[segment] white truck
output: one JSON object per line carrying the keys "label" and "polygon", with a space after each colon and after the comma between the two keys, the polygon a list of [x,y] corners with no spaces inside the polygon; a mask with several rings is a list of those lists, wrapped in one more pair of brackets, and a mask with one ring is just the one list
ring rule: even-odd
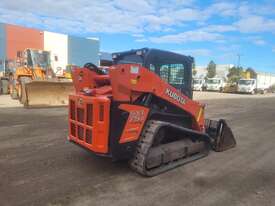
{"label": "white truck", "polygon": [[240,79],[238,82],[238,90],[237,88],[238,93],[248,93],[252,94],[259,93],[266,93],[271,87],[271,86],[275,84],[275,75],[267,73],[257,73],[256,78],[244,79]]}
{"label": "white truck", "polygon": [[193,81],[193,90],[198,91],[203,91],[205,88],[205,80],[202,78],[194,78]]}
{"label": "white truck", "polygon": [[223,78],[215,77],[217,78],[208,78],[206,81],[206,90],[209,91],[217,91],[222,92],[224,88],[226,83],[225,82]]}

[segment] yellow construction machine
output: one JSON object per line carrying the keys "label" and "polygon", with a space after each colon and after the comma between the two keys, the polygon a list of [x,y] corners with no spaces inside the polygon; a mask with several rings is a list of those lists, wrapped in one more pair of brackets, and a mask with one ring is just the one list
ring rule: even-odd
{"label": "yellow construction machine", "polygon": [[22,104],[26,107],[63,106],[68,105],[68,95],[74,91],[74,89],[71,81],[67,81],[66,78],[57,78],[54,73],[51,67],[50,60],[50,52],[42,50],[34,49],[27,49],[22,52],[18,52],[18,65],[13,73],[10,74],[10,93],[13,98],[18,98]]}

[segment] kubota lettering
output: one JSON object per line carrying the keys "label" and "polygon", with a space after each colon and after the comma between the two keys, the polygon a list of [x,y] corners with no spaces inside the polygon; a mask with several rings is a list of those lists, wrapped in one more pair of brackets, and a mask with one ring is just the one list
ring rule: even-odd
{"label": "kubota lettering", "polygon": [[175,92],[174,92],[168,88],[167,87],[165,94],[166,92],[166,96],[167,95],[178,102],[182,104],[185,104],[186,102],[186,101],[183,97],[179,95]]}

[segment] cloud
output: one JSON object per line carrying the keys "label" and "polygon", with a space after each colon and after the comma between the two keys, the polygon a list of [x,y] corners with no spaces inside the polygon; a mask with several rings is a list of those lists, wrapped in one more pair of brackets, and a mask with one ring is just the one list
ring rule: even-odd
{"label": "cloud", "polygon": [[241,2],[238,8],[238,13],[240,17],[243,17],[253,15],[268,16],[274,14],[275,10],[275,6],[274,5],[275,1],[267,1],[263,3],[261,1],[260,5],[255,2],[251,2],[245,1],[247,2]]}
{"label": "cloud", "polygon": [[[123,33],[131,35],[136,42],[171,43],[176,44],[190,42],[214,42],[223,45],[234,43],[232,39],[237,32],[248,33],[275,32],[275,18],[269,15],[275,10],[272,4],[268,5],[236,1],[230,2],[226,0],[222,1],[213,1],[214,3],[206,5],[201,3],[197,0],[168,0],[164,1],[156,0],[141,0],[137,1],[121,0],[61,0],[53,2],[52,0],[19,0],[15,1],[7,0],[1,0],[0,11],[0,21],[15,24],[47,30],[76,35],[89,36],[94,33]],[[256,45],[266,45],[264,38],[248,40]],[[196,54],[206,55],[207,51],[198,49]]]}
{"label": "cloud", "polygon": [[271,19],[265,18],[261,16],[254,15],[250,15],[242,18],[234,24],[238,29],[240,32],[247,33],[266,32],[275,32],[275,19]]}
{"label": "cloud", "polygon": [[137,1],[121,0],[74,0],[76,1],[61,0],[53,2],[52,0],[41,0],[38,2],[34,0],[19,0],[15,1],[7,0],[1,0],[0,20],[9,23],[29,25],[33,25],[33,21],[38,21],[34,24],[42,29],[56,27],[54,22],[61,27],[58,29],[64,32],[70,32],[75,29],[79,31],[81,27],[82,33],[94,33],[98,32],[113,33],[136,33],[162,31],[172,32],[175,26],[184,27],[186,23],[206,21],[213,16],[219,16],[224,17],[233,15],[233,11],[236,6],[234,3],[222,2],[215,3],[209,6],[197,6],[197,0],[169,0],[165,1],[153,0],[141,0]]}
{"label": "cloud", "polygon": [[235,31],[238,29],[235,26],[231,25],[209,25],[209,26],[201,28],[201,30],[208,32],[228,32]]}
{"label": "cloud", "polygon": [[257,45],[261,45],[260,46],[267,44],[266,43],[264,40],[260,39],[259,40],[255,40],[253,43]]}
{"label": "cloud", "polygon": [[275,47],[273,47],[272,49],[272,53],[273,51],[275,54]]}
{"label": "cloud", "polygon": [[154,9],[153,7],[148,1],[144,0],[133,1],[129,2],[129,0],[115,0],[114,3],[115,6],[123,10],[133,11],[136,12],[138,11],[144,13],[144,12],[147,13],[147,12],[149,13],[153,11]]}
{"label": "cloud", "polygon": [[132,34],[132,37],[140,38],[144,37],[144,34],[139,34],[141,33],[137,34]]}
{"label": "cloud", "polygon": [[148,39],[144,38],[140,38],[135,40],[137,42],[148,42]]}
{"label": "cloud", "polygon": [[263,37],[259,36],[250,36],[246,38],[247,40],[256,45],[261,46],[266,45],[266,41],[261,38]]}
{"label": "cloud", "polygon": [[207,32],[198,30],[194,30],[192,31],[188,31],[176,34],[159,36],[160,37],[153,37],[149,38],[151,42],[158,43],[178,43],[193,42],[212,41],[222,40],[223,39],[223,35],[217,33]]}
{"label": "cloud", "polygon": [[236,4],[232,2],[221,2],[223,1],[215,3],[208,7],[205,11],[206,14],[212,15],[214,14],[220,16],[235,16],[237,11],[237,4]]}

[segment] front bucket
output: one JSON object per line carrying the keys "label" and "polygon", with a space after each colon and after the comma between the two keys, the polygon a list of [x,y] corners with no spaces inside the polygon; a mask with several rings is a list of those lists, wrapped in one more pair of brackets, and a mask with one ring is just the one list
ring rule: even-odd
{"label": "front bucket", "polygon": [[205,122],[206,133],[210,136],[211,140],[212,147],[214,151],[221,152],[227,150],[236,146],[236,141],[233,134],[231,129],[223,118],[218,121],[214,120],[208,120],[208,118]]}
{"label": "front bucket", "polygon": [[63,106],[67,106],[68,104],[68,97],[70,93],[71,95],[74,91],[73,83],[72,82],[41,80],[36,80],[25,84],[24,92],[23,92],[22,96],[22,100],[21,100],[25,107],[42,107]]}

